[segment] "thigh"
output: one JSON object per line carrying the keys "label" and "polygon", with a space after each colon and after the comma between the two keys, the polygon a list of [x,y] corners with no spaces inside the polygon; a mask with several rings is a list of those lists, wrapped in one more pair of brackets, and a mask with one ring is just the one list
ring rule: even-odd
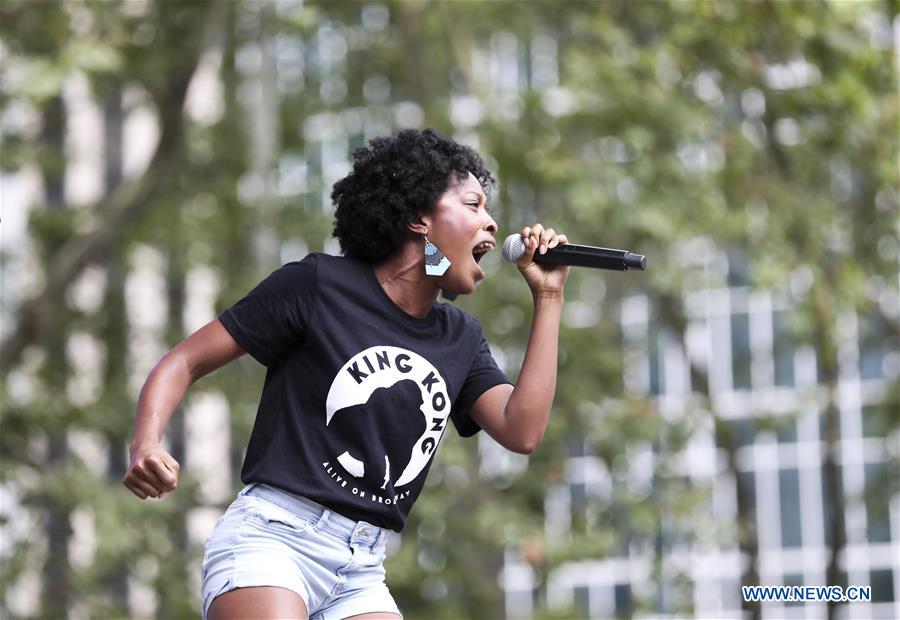
{"label": "thigh", "polygon": [[208,613],[208,620],[239,620],[264,619],[307,620],[308,616],[307,610],[303,600],[298,594],[284,587],[254,587],[238,588],[220,595],[213,600]]}

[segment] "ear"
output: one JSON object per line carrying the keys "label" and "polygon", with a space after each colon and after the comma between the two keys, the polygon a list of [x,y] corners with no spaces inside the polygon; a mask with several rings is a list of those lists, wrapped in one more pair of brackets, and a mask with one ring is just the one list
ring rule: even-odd
{"label": "ear", "polygon": [[431,221],[429,216],[426,214],[420,214],[407,224],[407,229],[415,234],[420,235],[426,234],[430,228]]}

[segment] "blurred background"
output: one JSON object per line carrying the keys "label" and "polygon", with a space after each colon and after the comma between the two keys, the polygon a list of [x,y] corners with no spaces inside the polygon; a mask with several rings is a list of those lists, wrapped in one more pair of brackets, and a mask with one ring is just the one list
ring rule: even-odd
{"label": "blurred background", "polygon": [[[247,356],[195,384],[170,425],[166,446],[182,464],[182,486],[163,501],[139,501],[121,485],[137,396],[150,369],[168,349],[227,307],[278,266],[313,251],[339,252],[331,234],[330,186],[348,172],[351,149],[406,127],[431,127],[479,150],[500,181],[491,203],[503,236],[539,219],[575,241],[647,254],[649,271],[622,273],[574,269],[567,287],[555,410],[543,444],[529,457],[508,453],[483,434],[470,441],[448,433],[406,530],[390,542],[389,585],[408,620],[623,618],[900,618],[900,332],[898,186],[898,2],[535,2],[65,1],[4,0],[0,5],[0,130],[2,134],[2,416],[0,484],[0,616],[7,618],[199,618],[199,571],[205,538],[241,485],[237,476],[262,387],[263,369]],[[530,319],[530,294],[517,272],[494,252],[481,263],[489,274],[475,295],[455,302],[482,320],[497,361],[514,377],[521,363]],[[741,584],[870,586],[871,603],[743,604]]]}

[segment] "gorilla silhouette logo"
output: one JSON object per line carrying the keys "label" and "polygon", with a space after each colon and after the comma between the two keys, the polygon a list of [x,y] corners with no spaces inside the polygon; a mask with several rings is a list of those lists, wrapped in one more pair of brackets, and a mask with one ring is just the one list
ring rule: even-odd
{"label": "gorilla silhouette logo", "polygon": [[[336,411],[329,425],[342,440],[337,451],[343,450],[337,461],[353,476],[361,479],[364,486],[373,489],[392,489],[412,455],[413,448],[426,429],[425,417],[419,413],[423,400],[418,387],[413,380],[402,380],[392,386],[377,388],[365,404],[347,407]],[[390,418],[391,411],[402,410],[415,413],[403,417],[407,427],[401,430],[390,428],[383,422]]]}

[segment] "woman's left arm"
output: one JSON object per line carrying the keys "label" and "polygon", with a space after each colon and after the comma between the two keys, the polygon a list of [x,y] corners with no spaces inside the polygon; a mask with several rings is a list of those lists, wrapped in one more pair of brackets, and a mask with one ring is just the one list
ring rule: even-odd
{"label": "woman's left arm", "polygon": [[507,384],[495,386],[482,394],[472,405],[470,415],[487,433],[507,449],[524,454],[532,452],[542,440],[549,419],[556,387],[559,327],[564,300],[564,285],[570,270],[569,266],[537,264],[533,259],[535,252],[545,253],[549,249],[568,242],[566,236],[537,224],[522,230],[521,234],[527,243],[527,248],[517,265],[532,292],[534,305],[534,314],[524,360],[515,389]]}

